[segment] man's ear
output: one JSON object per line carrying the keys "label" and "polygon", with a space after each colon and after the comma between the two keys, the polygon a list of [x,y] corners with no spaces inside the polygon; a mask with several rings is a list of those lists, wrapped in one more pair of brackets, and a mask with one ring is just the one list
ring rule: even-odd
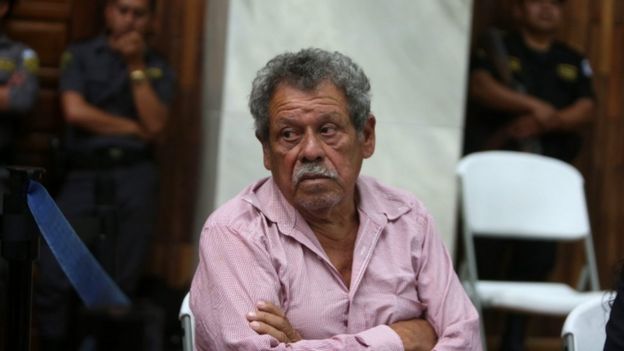
{"label": "man's ear", "polygon": [[375,130],[376,120],[374,115],[370,114],[364,125],[362,132],[362,149],[363,157],[367,158],[371,157],[374,153],[375,149]]}
{"label": "man's ear", "polygon": [[263,141],[257,134],[256,136],[257,138],[260,142],[262,146],[263,156],[263,161],[265,169],[269,170],[270,172],[271,168],[271,159],[269,142],[267,141]]}

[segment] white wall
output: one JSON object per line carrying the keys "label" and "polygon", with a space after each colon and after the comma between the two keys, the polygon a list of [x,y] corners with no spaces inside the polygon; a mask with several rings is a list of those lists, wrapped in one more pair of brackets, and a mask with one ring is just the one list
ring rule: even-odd
{"label": "white wall", "polygon": [[[201,224],[211,210],[237,193],[249,183],[269,174],[262,166],[261,147],[253,135],[253,122],[247,107],[247,101],[252,81],[257,70],[276,54],[308,47],[316,47],[339,51],[353,58],[368,74],[372,87],[372,110],[377,118],[377,147],[375,155],[364,163],[363,173],[377,177],[389,184],[408,189],[417,195],[434,214],[443,237],[449,248],[453,248],[456,203],[454,169],[460,153],[471,0],[231,0],[227,2],[214,0],[208,10],[208,22],[217,20],[220,13],[228,16],[220,30],[207,23],[207,68],[206,95],[204,106],[207,143],[204,153],[202,197],[199,204],[197,227]],[[210,50],[218,50],[220,44],[223,55],[220,59],[211,58]],[[217,77],[215,65],[220,62],[224,73]],[[215,38],[215,33],[226,34],[225,39]]]}

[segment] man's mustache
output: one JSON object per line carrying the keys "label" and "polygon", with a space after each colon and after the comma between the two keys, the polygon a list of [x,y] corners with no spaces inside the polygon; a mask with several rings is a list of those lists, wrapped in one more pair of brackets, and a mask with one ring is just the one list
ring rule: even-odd
{"label": "man's mustache", "polygon": [[332,179],[336,179],[337,175],[336,171],[328,168],[321,162],[315,162],[311,163],[302,163],[298,166],[296,168],[293,174],[292,179],[293,184],[298,184],[302,179],[307,178],[314,178],[323,177]]}

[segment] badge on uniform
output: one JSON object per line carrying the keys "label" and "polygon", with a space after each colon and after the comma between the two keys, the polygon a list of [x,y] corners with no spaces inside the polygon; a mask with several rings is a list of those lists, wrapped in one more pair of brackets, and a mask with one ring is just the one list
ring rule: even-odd
{"label": "badge on uniform", "polygon": [[61,70],[65,70],[71,63],[73,59],[71,52],[67,51],[66,51],[62,53],[60,65]]}
{"label": "badge on uniform", "polygon": [[520,72],[522,69],[522,64],[519,58],[513,56],[509,56],[508,60],[508,64],[509,68],[512,72]]}
{"label": "badge on uniform", "polygon": [[23,64],[26,70],[33,74],[36,74],[39,68],[39,62],[38,57],[35,51],[31,49],[25,49],[22,53],[22,58]]}
{"label": "badge on uniform", "polygon": [[592,77],[593,75],[593,71],[590,64],[588,59],[583,59],[583,62],[582,60],[581,65],[582,71],[585,77]]}
{"label": "badge on uniform", "polygon": [[16,66],[14,61],[10,58],[0,57],[0,71],[11,73],[15,70]]}
{"label": "badge on uniform", "polygon": [[162,70],[158,67],[150,67],[145,70],[146,75],[151,79],[149,80],[153,80],[162,78],[163,74]]}
{"label": "badge on uniform", "polygon": [[565,81],[570,81],[568,82],[576,81],[578,77],[578,70],[574,65],[566,64],[558,64],[556,69],[557,71],[557,75],[562,79]]}

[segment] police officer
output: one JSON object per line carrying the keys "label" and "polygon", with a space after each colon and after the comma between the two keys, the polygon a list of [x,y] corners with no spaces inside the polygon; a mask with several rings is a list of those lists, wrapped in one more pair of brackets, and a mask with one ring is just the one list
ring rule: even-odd
{"label": "police officer", "polygon": [[[14,1],[0,0],[0,125],[0,195],[4,192],[4,181],[8,175],[5,166],[14,162],[15,151],[14,141],[20,116],[31,109],[37,100],[38,92],[38,80],[36,76],[39,64],[37,54],[29,47],[21,43],[13,41],[4,33],[4,22],[9,15],[13,6]],[[2,205],[0,200],[0,213],[2,213]]]}
{"label": "police officer", "polygon": [[[105,7],[106,34],[69,47],[62,57],[62,75],[60,81],[61,103],[68,128],[66,138],[69,171],[57,197],[58,205],[71,222],[80,223],[81,219],[96,217],[99,226],[90,233],[91,229],[76,227],[79,235],[97,234],[94,240],[86,239],[91,245],[94,254],[124,291],[131,296],[139,278],[152,233],[157,197],[157,172],[151,156],[151,147],[162,135],[174,89],[171,69],[148,45],[146,38],[151,30],[155,0],[108,0]],[[47,248],[42,247],[40,263],[41,270],[36,299],[40,324],[41,345],[44,350],[65,350],[68,343],[70,315],[68,311],[70,286]]]}
{"label": "police officer", "polygon": [[[587,59],[570,47],[554,39],[562,21],[563,0],[515,0],[514,9],[519,25],[518,32],[504,33],[492,32],[477,50],[472,60],[469,87],[470,103],[466,123],[464,153],[490,149],[501,149],[532,152],[571,162],[578,154],[581,144],[580,128],[591,120],[594,104],[594,95],[591,81],[592,71]],[[516,280],[545,280],[554,266],[556,248],[554,243],[518,241],[510,243],[489,239],[478,239],[476,243],[479,276],[485,279],[502,278]],[[523,350],[524,318],[512,315],[508,320],[502,343],[502,350]],[[502,264],[507,259],[509,264]]]}
{"label": "police officer", "polygon": [[[9,0],[0,0],[0,214],[3,214],[3,196],[7,189],[8,173],[6,166],[18,162],[15,158],[15,140],[20,118],[33,107],[37,99],[39,89],[38,85],[37,72],[39,64],[37,54],[30,48],[22,43],[13,41],[5,34],[4,25],[11,12],[14,2]],[[0,315],[5,315],[7,270],[5,261],[0,258]]]}

